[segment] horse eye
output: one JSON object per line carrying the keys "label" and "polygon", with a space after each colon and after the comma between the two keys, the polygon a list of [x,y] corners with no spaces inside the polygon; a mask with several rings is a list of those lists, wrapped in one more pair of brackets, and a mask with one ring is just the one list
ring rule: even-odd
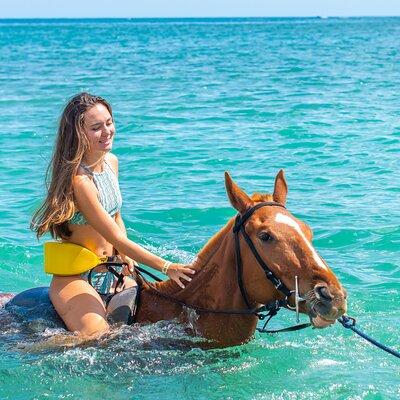
{"label": "horse eye", "polygon": [[261,232],[259,235],[260,240],[265,241],[265,242],[268,241],[272,240],[272,236],[266,232]]}

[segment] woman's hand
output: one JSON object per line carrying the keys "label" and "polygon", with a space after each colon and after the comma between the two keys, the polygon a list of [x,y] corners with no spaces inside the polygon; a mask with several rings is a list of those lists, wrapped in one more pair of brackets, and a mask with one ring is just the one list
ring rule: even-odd
{"label": "woman's hand", "polygon": [[132,274],[134,271],[134,266],[137,265],[136,261],[125,255],[120,254],[118,255],[122,262],[123,262],[127,264],[123,270],[122,271],[123,274],[127,276],[132,275]]}
{"label": "woman's hand", "polygon": [[181,279],[185,280],[189,282],[193,279],[188,275],[192,275],[195,274],[195,270],[192,269],[185,265],[181,264],[174,264],[174,263],[169,266],[167,273],[168,277],[174,281],[182,288],[186,286],[182,283]]}

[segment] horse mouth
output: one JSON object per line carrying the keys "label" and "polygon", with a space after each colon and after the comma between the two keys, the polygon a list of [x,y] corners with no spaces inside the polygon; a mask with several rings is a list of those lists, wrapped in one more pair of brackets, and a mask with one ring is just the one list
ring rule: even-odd
{"label": "horse mouth", "polygon": [[308,315],[313,326],[317,328],[323,328],[333,324],[336,322],[337,317],[333,318],[329,316],[319,313],[316,309],[314,305],[310,307]]}
{"label": "horse mouth", "polygon": [[346,293],[342,290],[338,290],[335,288],[329,287],[325,282],[319,282],[314,285],[314,287],[304,295],[305,304],[306,308],[306,312],[309,316],[312,325],[317,328],[323,328],[335,323],[338,318],[346,312]]}

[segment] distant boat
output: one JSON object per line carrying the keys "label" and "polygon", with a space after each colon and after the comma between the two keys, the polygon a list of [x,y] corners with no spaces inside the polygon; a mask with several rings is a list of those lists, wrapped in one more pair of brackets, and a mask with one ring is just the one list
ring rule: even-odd
{"label": "distant boat", "polygon": [[323,19],[327,19],[330,17],[326,16],[319,16],[316,18]]}

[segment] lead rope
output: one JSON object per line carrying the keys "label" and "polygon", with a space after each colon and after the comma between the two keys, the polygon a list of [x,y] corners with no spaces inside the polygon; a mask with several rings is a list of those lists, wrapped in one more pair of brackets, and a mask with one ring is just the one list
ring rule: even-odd
{"label": "lead rope", "polygon": [[[259,333],[273,333],[295,331],[309,327],[311,323],[306,323],[275,330],[267,330],[266,327],[271,318],[276,315],[282,307],[289,307],[288,299],[294,292],[296,297],[295,301],[298,302],[298,287],[296,278],[296,291],[290,291],[279,278],[275,276],[258,253],[253,243],[245,231],[244,224],[255,211],[260,208],[266,206],[276,206],[284,208],[284,205],[274,202],[264,202],[256,205],[245,212],[243,216],[237,215],[233,229],[235,242],[236,264],[238,283],[244,301],[248,309],[246,310],[213,310],[188,304],[173,297],[160,292],[154,287],[138,272],[142,278],[154,292],[160,296],[186,307],[199,311],[217,314],[228,314],[255,315],[261,320],[266,319],[263,328],[256,328]],[[259,264],[264,271],[268,279],[274,284],[275,288],[282,292],[286,297],[282,300],[277,300],[269,304],[259,308],[251,308],[246,289],[243,284],[243,267],[241,258],[239,232],[241,232],[245,240]],[[344,315],[337,320],[345,327],[352,330],[360,336],[372,344],[400,359],[400,353],[378,342],[355,327],[356,322],[353,318]],[[296,303],[296,316],[298,320],[298,306]],[[150,274],[145,270],[141,269],[141,271]],[[266,311],[268,314],[261,314]],[[150,275],[154,278],[156,276]]]}
{"label": "lead rope", "polygon": [[[295,331],[309,327],[311,323],[305,323],[280,329],[272,330],[265,329],[271,318],[276,315],[279,310],[283,305],[279,300],[270,305],[269,310],[266,306],[265,308],[256,310],[244,310],[248,312],[236,312],[233,310],[214,310],[206,309],[188,304],[178,300],[171,296],[165,295],[156,289],[144,278],[143,273],[147,274],[160,283],[162,280],[145,269],[136,265],[135,267],[138,271],[138,274],[156,294],[169,300],[192,309],[199,311],[220,314],[240,314],[245,315],[254,314],[258,316],[259,320],[266,320],[262,328],[256,328],[259,333],[278,333]],[[344,315],[337,320],[342,324],[343,327],[350,329],[369,342],[379,348],[400,359],[400,353],[377,341],[355,327],[356,321],[354,318]],[[262,311],[268,311],[268,314],[261,314]]]}
{"label": "lead rope", "polygon": [[342,315],[338,320],[338,321],[344,328],[349,329],[350,329],[364,339],[377,347],[394,356],[398,358],[400,358],[400,352],[397,351],[379,342],[360,330],[355,326],[356,322],[355,318],[350,317],[345,315]]}

